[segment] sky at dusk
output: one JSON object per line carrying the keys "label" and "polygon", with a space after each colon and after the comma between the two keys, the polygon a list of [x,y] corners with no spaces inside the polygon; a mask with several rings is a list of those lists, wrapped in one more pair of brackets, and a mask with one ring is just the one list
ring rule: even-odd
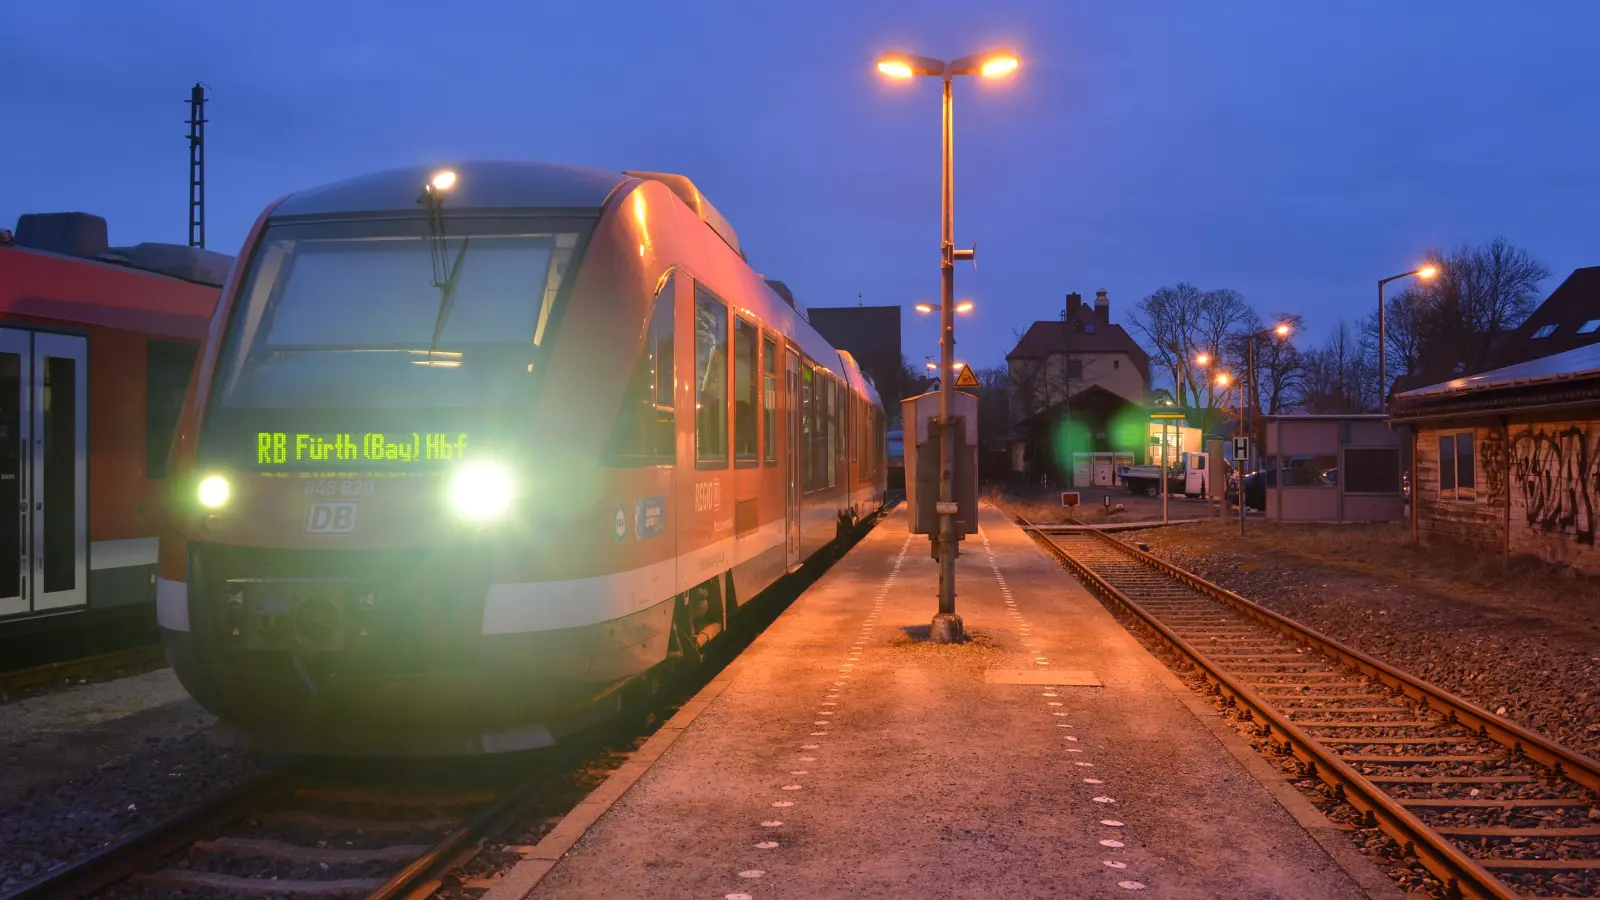
{"label": "sky at dusk", "polygon": [[1600,264],[1599,68],[1593,59],[1600,4],[1576,0],[1513,4],[1458,0],[1307,2],[878,2],[874,0],[470,3],[146,0],[141,2],[8,3],[0,15],[0,172],[0,226],[27,212],[86,210],[108,218],[113,244],[187,240],[187,90],[198,79],[213,88],[208,135],[208,247],[234,254],[261,207],[287,192],[387,167],[452,158],[509,158],[686,173],[734,224],[757,272],[786,281],[804,305],[905,304],[905,352],[914,365],[935,352],[936,330],[909,306],[938,296],[939,104],[937,79],[885,84],[872,68],[879,52],[894,48],[948,59],[1002,44],[1017,48],[1024,67],[1005,83],[959,78],[956,88],[956,243],[978,242],[978,269],[957,268],[957,294],[978,304],[958,333],[958,359],[996,365],[1032,320],[1056,317],[1066,293],[1109,290],[1114,321],[1154,289],[1180,281],[1239,290],[1264,316],[1279,309],[1304,314],[1311,340],[1375,307],[1375,279],[1410,268],[1427,248],[1506,236],[1555,271],[1546,292],[1575,267]]}

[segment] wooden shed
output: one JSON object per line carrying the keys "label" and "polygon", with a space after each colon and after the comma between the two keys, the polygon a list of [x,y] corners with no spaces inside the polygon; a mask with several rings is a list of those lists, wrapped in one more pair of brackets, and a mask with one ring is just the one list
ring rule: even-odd
{"label": "wooden shed", "polygon": [[1527,555],[1600,576],[1600,554],[1596,548],[1596,513],[1600,498],[1600,343],[1399,394],[1393,400],[1392,421],[1411,430],[1414,452],[1412,523],[1414,535],[1421,544],[1448,542],[1504,556]]}

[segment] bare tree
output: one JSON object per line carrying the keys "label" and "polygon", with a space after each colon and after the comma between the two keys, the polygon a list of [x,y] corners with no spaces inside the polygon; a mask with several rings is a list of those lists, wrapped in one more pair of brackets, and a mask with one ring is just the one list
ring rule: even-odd
{"label": "bare tree", "polygon": [[[1213,433],[1223,414],[1218,410],[1224,398],[1214,383],[1214,375],[1220,366],[1231,365],[1223,359],[1229,352],[1229,337],[1257,318],[1239,292],[1228,289],[1202,291],[1186,282],[1162,288],[1138,303],[1132,323],[1136,331],[1142,335],[1156,365],[1166,370],[1172,380],[1177,404],[1202,409],[1202,430]],[[1203,354],[1210,358],[1204,366],[1195,361]],[[1242,375],[1242,359],[1237,367]]]}
{"label": "bare tree", "polygon": [[1374,411],[1377,407],[1376,374],[1368,359],[1370,354],[1367,343],[1361,340],[1343,319],[1322,346],[1305,354],[1303,375],[1297,403],[1305,412],[1323,414],[1353,414]]}

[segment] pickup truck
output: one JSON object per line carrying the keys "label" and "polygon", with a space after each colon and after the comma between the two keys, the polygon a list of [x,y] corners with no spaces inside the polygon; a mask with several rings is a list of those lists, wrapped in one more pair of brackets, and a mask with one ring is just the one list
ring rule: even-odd
{"label": "pickup truck", "polygon": [[[1199,452],[1185,452],[1168,466],[1166,477],[1166,488],[1169,493],[1177,493],[1191,498],[1202,497],[1207,494],[1207,454]],[[1117,472],[1118,479],[1133,493],[1154,497],[1161,496],[1162,474],[1160,465],[1120,466]]]}

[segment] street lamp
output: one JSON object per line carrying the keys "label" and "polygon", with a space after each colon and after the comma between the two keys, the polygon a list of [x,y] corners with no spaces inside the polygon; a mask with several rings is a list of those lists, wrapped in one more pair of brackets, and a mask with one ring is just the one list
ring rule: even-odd
{"label": "street lamp", "polygon": [[1386,373],[1386,315],[1384,295],[1384,288],[1387,283],[1403,278],[1415,276],[1425,280],[1430,280],[1438,274],[1438,269],[1435,265],[1429,264],[1416,269],[1383,279],[1378,280],[1378,308],[1380,384],[1380,412],[1386,412],[1389,389]]}
{"label": "street lamp", "polygon": [[941,353],[939,411],[940,448],[938,512],[939,532],[935,544],[940,565],[939,607],[931,627],[930,640],[941,644],[963,641],[964,627],[954,607],[955,556],[957,551],[956,518],[959,508],[954,497],[954,475],[956,426],[952,419],[953,389],[953,322],[957,307],[954,301],[954,262],[975,259],[975,248],[956,250],[953,233],[953,116],[952,81],[954,76],[977,74],[987,78],[1003,78],[1017,71],[1020,61],[1016,53],[1004,48],[948,62],[904,53],[889,53],[878,59],[877,70],[889,78],[907,80],[917,76],[939,77],[942,81],[941,273]]}

